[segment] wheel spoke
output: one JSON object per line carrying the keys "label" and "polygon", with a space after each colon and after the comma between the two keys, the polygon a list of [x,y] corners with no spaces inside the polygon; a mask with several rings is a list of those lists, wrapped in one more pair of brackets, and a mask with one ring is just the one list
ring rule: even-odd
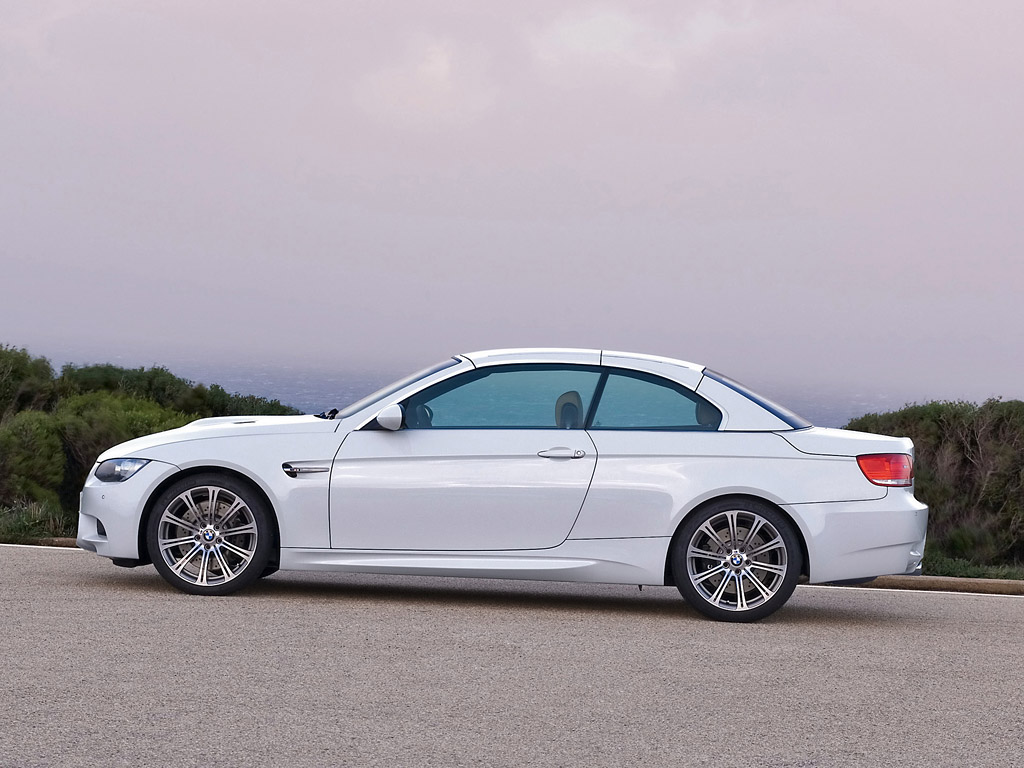
{"label": "wheel spoke", "polygon": [[755,568],[775,574],[779,576],[784,576],[787,569],[786,565],[773,564],[756,561],[752,561],[748,565],[749,568]]}
{"label": "wheel spoke", "polygon": [[208,586],[208,585],[210,550],[203,547],[201,551],[202,555],[199,567],[199,572],[196,579],[196,583],[202,586]]}
{"label": "wheel spoke", "polygon": [[218,516],[213,524],[216,529],[228,522],[234,515],[237,511],[245,506],[244,502],[240,499],[236,498],[234,502],[229,505],[227,510],[222,515]]}
{"label": "wheel spoke", "polygon": [[199,526],[173,514],[169,511],[165,511],[161,519],[161,523],[169,523],[189,531],[194,534],[199,532]]}
{"label": "wheel spoke", "polygon": [[767,600],[771,598],[774,592],[761,582],[759,578],[748,569],[744,572],[748,578],[762,596],[763,600]]}
{"label": "wheel spoke", "polygon": [[[724,550],[724,543],[721,539],[718,532],[710,525],[710,520],[701,525],[698,531],[704,533],[710,541],[717,545],[720,550]],[[696,540],[696,535],[693,540]]]}
{"label": "wheel spoke", "polygon": [[224,537],[232,536],[233,537],[248,534],[254,534],[258,531],[254,522],[253,522],[245,525],[230,529],[221,532],[221,536]]}
{"label": "wheel spoke", "polygon": [[748,547],[753,540],[755,536],[766,523],[766,521],[761,516],[755,516],[753,524],[747,533],[742,544],[744,548]]}
{"label": "wheel spoke", "polygon": [[754,558],[768,551],[786,547],[785,544],[780,536],[776,535],[775,538],[768,542],[747,553],[748,558]]}
{"label": "wheel spoke", "polygon": [[178,546],[187,544],[191,545],[195,545],[194,536],[190,535],[174,539],[164,540],[160,540],[160,549],[163,551]]}
{"label": "wheel spoke", "polygon": [[744,572],[742,571],[734,573],[737,588],[736,609],[739,610],[746,610],[750,607],[747,602],[743,581]]}
{"label": "wheel spoke", "polygon": [[731,547],[738,547],[737,515],[736,511],[729,511],[724,514],[728,525],[729,534],[729,538],[728,542]]}
{"label": "wheel spoke", "polygon": [[695,585],[701,584],[713,576],[728,573],[728,569],[725,563],[721,563],[716,567],[702,572],[691,577],[691,582]]}
{"label": "wheel spoke", "polygon": [[185,506],[192,514],[196,522],[197,526],[201,525],[203,521],[202,511],[196,503],[191,494],[198,489],[190,489],[179,496]]}
{"label": "wheel spoke", "polygon": [[221,552],[219,547],[213,550],[221,570],[224,580],[227,581],[236,575],[236,572],[231,569],[227,563]]}
{"label": "wheel spoke", "polygon": [[221,489],[214,487],[207,487],[208,496],[206,522],[212,525],[216,518],[216,514],[217,498]]}
{"label": "wheel spoke", "polygon": [[247,551],[227,541],[222,541],[220,546],[242,558],[247,562],[252,558],[254,551]]}
{"label": "wheel spoke", "polygon": [[710,598],[710,602],[717,606],[721,607],[720,604],[726,590],[733,578],[733,574],[727,570],[725,577],[719,585],[715,592]]}
{"label": "wheel spoke", "polygon": [[172,569],[177,575],[181,576],[184,568],[193,558],[196,553],[202,551],[202,546],[196,542],[190,551],[187,554],[175,562],[171,564]]}
{"label": "wheel spoke", "polygon": [[686,555],[690,558],[695,558],[712,560],[716,562],[722,562],[723,560],[721,553],[717,553],[706,550],[703,550],[694,545],[691,545]]}

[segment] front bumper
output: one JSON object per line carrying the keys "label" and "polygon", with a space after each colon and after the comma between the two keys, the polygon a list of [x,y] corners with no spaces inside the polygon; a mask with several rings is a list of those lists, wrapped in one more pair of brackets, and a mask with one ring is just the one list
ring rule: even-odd
{"label": "front bumper", "polygon": [[883,575],[920,573],[926,537],[928,507],[915,499],[911,490],[890,489],[886,496],[879,500],[791,505],[784,507],[800,524],[808,550],[810,583],[821,583],[868,578]]}
{"label": "front bumper", "polygon": [[139,544],[141,520],[146,503],[156,489],[164,480],[180,471],[177,466],[159,461],[151,461],[126,481],[119,483],[101,482],[91,472],[81,493],[77,541],[77,546],[105,557],[117,559],[136,560],[140,558]]}

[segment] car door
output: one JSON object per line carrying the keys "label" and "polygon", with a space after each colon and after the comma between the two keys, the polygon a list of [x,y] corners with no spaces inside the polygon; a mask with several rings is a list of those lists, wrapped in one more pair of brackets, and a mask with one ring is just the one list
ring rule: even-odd
{"label": "car door", "polygon": [[347,436],[337,454],[331,474],[330,515],[332,547],[352,549],[458,551],[543,549],[557,546],[566,539],[579,513],[594,473],[596,458],[595,446],[582,427],[601,374],[595,367],[546,364],[491,366],[460,374],[404,399],[404,426],[396,431],[381,430],[373,423]]}
{"label": "car door", "polygon": [[706,487],[706,480],[721,467],[731,454],[780,439],[770,433],[748,436],[717,431],[724,416],[714,405],[679,383],[644,372],[610,368],[599,389],[599,400],[591,415],[588,431],[601,457],[582,513],[572,532],[572,538],[591,539],[667,536],[673,515]]}

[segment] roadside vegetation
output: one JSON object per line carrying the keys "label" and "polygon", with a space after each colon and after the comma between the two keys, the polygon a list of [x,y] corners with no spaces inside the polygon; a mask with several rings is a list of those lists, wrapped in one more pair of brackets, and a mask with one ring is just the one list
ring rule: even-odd
{"label": "roadside vegetation", "polygon": [[925,572],[939,575],[1002,578],[1024,578],[1024,401],[991,399],[980,405],[968,402],[935,402],[911,405],[891,413],[865,415],[849,422],[847,429],[913,438],[915,446],[915,495],[930,507]]}
{"label": "roadside vegetation", "polygon": [[74,536],[77,523],[78,494],[99,453],[113,445],[149,433],[175,428],[202,417],[250,414],[294,414],[299,412],[274,400],[249,395],[231,394],[216,385],[193,384],[162,367],[127,369],[111,365],[64,366],[58,375],[47,359],[30,355],[26,350],[0,345],[0,541],[19,543],[40,538]]}
{"label": "roadside vegetation", "polygon": [[[78,494],[97,456],[110,446],[141,435],[178,427],[202,417],[249,414],[293,414],[299,412],[275,400],[229,393],[217,385],[194,384],[161,367],[128,369],[111,365],[65,366],[58,375],[45,358],[31,356],[26,350],[0,345],[0,541],[19,543],[43,538],[75,536]],[[935,402],[911,405],[891,413],[869,414],[850,421],[846,429],[913,438],[916,447],[915,494],[931,508],[924,572],[935,575],[1024,579],[1024,401],[989,400],[980,405],[967,402]]]}

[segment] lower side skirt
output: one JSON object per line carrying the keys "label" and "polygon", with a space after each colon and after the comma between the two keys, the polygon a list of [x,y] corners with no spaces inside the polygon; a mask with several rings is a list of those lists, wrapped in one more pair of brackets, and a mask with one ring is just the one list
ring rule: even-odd
{"label": "lower side skirt", "polygon": [[283,570],[319,570],[370,573],[561,581],[627,584],[664,585],[665,563],[670,538],[666,537],[652,538],[569,540],[552,549],[484,552],[373,551],[333,549],[281,548],[279,567]]}

